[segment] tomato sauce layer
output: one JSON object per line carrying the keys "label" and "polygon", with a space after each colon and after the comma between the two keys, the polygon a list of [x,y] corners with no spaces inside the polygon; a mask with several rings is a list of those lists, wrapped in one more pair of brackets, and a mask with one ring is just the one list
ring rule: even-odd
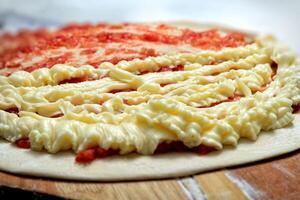
{"label": "tomato sauce layer", "polygon": [[[198,146],[193,148],[189,148],[186,146],[181,142],[171,142],[169,143],[162,143],[158,145],[154,153],[157,154],[172,152],[194,152],[201,155],[205,155],[213,151],[215,151],[215,148],[203,145],[202,144]],[[75,160],[78,163],[89,163],[96,159],[103,158],[108,156],[117,155],[118,155],[120,151],[111,149],[106,150],[100,147],[94,147],[80,152],[76,155]]]}
{"label": "tomato sauce layer", "polygon": [[248,43],[245,34],[234,32],[229,32],[223,36],[216,30],[211,30],[200,32],[193,31],[189,29],[181,29],[163,24],[158,25],[128,24],[100,24],[92,25],[88,24],[78,25],[75,24],[66,26],[53,31],[42,29],[31,31],[25,30],[15,34],[6,33],[0,36],[0,74],[4,75],[8,75],[13,72],[21,69],[30,72],[36,69],[44,67],[51,67],[56,64],[67,64],[77,66],[88,64],[98,67],[103,62],[110,62],[115,64],[122,60],[131,60],[137,58],[143,59],[150,56],[157,56],[169,53],[197,52],[201,49],[219,50],[225,47],[234,47],[246,45]]}

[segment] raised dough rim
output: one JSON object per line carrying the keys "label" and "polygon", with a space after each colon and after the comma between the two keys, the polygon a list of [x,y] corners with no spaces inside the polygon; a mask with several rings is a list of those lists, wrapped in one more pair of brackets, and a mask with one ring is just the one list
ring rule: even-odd
{"label": "raised dough rim", "polygon": [[[79,165],[74,163],[74,154],[67,152],[60,153],[53,155],[43,152],[36,152],[28,150],[22,150],[1,139],[0,142],[0,170],[19,174],[43,177],[77,180],[101,181],[138,180],[166,178],[184,176],[214,169],[252,162],[272,157],[293,151],[300,148],[300,131],[300,116],[297,114],[293,126],[276,130],[271,133],[261,133],[257,141],[253,142],[244,140],[239,142],[236,148],[227,147],[219,152],[215,152],[205,156],[199,156],[193,153],[186,152],[184,153],[171,153],[152,156],[131,155],[125,156],[115,156],[101,160],[97,160],[87,166]],[[184,25],[190,27],[196,27],[204,28],[218,27],[224,31],[231,30],[239,30],[234,28],[229,28],[213,24],[205,24],[187,21],[166,22],[175,25]],[[252,37],[255,33],[249,33]]]}

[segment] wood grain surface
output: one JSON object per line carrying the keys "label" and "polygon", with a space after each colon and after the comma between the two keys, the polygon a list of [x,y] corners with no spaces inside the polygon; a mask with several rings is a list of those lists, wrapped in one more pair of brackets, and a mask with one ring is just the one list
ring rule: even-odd
{"label": "wood grain surface", "polygon": [[67,181],[48,179],[41,179],[21,176],[0,172],[0,185],[32,191],[40,192],[72,199],[121,199],[119,200],[136,199],[150,200],[157,199],[170,199],[174,200],[181,199],[206,199],[211,200],[226,199],[235,200],[252,199],[267,200],[271,199],[294,200],[300,199],[300,150],[277,158],[236,168],[232,168],[204,173],[190,177],[186,177],[175,179],[129,182],[109,183],[81,182]]}

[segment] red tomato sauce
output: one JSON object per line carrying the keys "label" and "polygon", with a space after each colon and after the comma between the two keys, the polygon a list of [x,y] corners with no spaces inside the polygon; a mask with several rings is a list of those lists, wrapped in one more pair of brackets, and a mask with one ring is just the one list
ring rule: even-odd
{"label": "red tomato sauce", "polygon": [[64,116],[64,114],[62,113],[57,113],[59,114],[52,115],[51,118],[58,118]]}
{"label": "red tomato sauce", "polygon": [[90,79],[87,77],[74,77],[72,78],[63,80],[58,83],[60,85],[61,84],[74,83],[78,83],[87,81]]}
{"label": "red tomato sauce", "polygon": [[11,113],[17,114],[18,116],[19,110],[17,107],[13,107],[5,110],[4,111]]}
{"label": "red tomato sauce", "polygon": [[[200,155],[205,155],[211,152],[216,150],[215,148],[203,145],[202,144],[198,146],[193,148],[189,148],[186,146],[181,142],[173,142],[169,143],[162,143],[158,145],[154,153],[154,154],[158,154],[172,152],[194,152]],[[119,154],[119,151],[110,149],[106,150],[100,147],[94,147],[80,152],[76,155],[75,160],[78,163],[84,164],[89,163],[95,160],[96,159],[103,158],[108,156],[117,155]]]}
{"label": "red tomato sauce", "polygon": [[20,148],[22,148],[29,149],[31,146],[29,138],[25,137],[27,138],[22,138],[15,141],[16,146]]}
{"label": "red tomato sauce", "polygon": [[89,163],[98,158],[103,158],[109,156],[118,154],[119,152],[118,150],[114,150],[112,149],[106,150],[100,147],[94,147],[80,152],[76,154],[75,161],[78,163]]}
{"label": "red tomato sauce", "polygon": [[300,108],[300,105],[293,105],[292,108],[293,109],[292,113],[294,113],[294,114],[299,112]]}
{"label": "red tomato sauce", "polygon": [[[216,29],[200,32],[193,31],[189,29],[180,29],[167,25],[160,25],[156,27],[140,24],[131,24],[127,23],[114,25],[101,23],[96,25],[87,24],[77,25],[75,24],[66,26],[53,31],[49,31],[42,29],[31,31],[25,30],[15,34],[8,33],[0,35],[0,42],[2,45],[0,48],[0,69],[7,68],[13,69],[4,75],[7,75],[18,69],[22,69],[29,72],[42,67],[51,67],[56,64],[70,64],[76,66],[80,66],[84,64],[91,64],[97,68],[103,62],[107,61],[115,64],[121,60],[131,60],[135,58],[139,58],[143,59],[150,56],[156,56],[164,54],[154,47],[162,44],[172,46],[174,53],[178,53],[183,50],[173,48],[179,45],[187,45],[195,48],[204,49],[220,50],[225,47],[236,47],[248,44],[245,34],[235,32],[231,32],[222,37]],[[37,61],[29,66],[25,63],[32,61],[35,56],[41,56],[42,60]],[[104,50],[104,54],[100,56],[94,56],[98,50]],[[74,49],[81,49],[78,55],[71,51]],[[167,32],[166,30],[173,30],[178,34],[170,34],[172,31]],[[112,47],[111,44],[121,44],[117,47]],[[153,47],[148,48],[150,42]],[[135,47],[137,46],[144,47],[140,49]],[[64,48],[67,51],[59,51]],[[51,50],[59,50],[54,52]]]}

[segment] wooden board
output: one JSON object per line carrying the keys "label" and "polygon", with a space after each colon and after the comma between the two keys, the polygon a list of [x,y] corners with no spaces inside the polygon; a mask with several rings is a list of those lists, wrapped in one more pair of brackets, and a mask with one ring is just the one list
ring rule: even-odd
{"label": "wooden board", "polygon": [[226,199],[237,199],[241,200],[246,199],[257,199],[261,200],[274,199],[300,199],[300,150],[274,159],[235,168],[225,169],[177,179],[158,180],[152,181],[126,182],[114,183],[76,182],[46,179],[40,179],[29,177],[24,177],[6,173],[0,171],[0,185],[16,188],[45,193],[62,197],[74,199],[119,199],[123,200],[132,199],[152,199],[170,199],[174,200],[181,199],[207,199],[211,200]]}

